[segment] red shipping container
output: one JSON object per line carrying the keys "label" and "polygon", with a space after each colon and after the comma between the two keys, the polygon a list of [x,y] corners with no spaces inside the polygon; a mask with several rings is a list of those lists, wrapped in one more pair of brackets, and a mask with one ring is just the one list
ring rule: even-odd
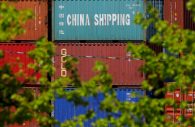
{"label": "red shipping container", "polygon": [[164,0],[164,19],[168,21],[171,25],[172,24],[176,23],[177,24],[182,28],[184,27],[184,12],[183,10],[184,4],[183,0]]}
{"label": "red shipping container", "polygon": [[78,67],[78,72],[82,80],[88,80],[93,76],[96,74],[92,71],[92,69],[95,63],[95,61],[102,61],[107,64],[109,68],[108,70],[111,75],[112,75],[113,79],[113,85],[140,85],[140,84],[144,79],[144,74],[139,71],[139,68],[145,63],[141,60],[131,60],[128,53],[126,51],[126,44],[124,43],[59,43],[55,45],[57,46],[56,53],[54,57],[54,65],[56,69],[56,72],[53,78],[55,79],[62,76],[63,77],[68,76],[66,75],[70,73],[62,66],[66,62],[62,59],[68,55],[78,58],[79,62]]}
{"label": "red shipping container", "polygon": [[187,0],[164,0],[164,19],[168,21],[171,24],[175,23],[179,25],[182,28],[195,30],[195,24],[192,18],[192,14],[191,12],[187,10],[186,3],[189,1]]}
{"label": "red shipping container", "polygon": [[[36,120],[33,119],[33,120],[26,121],[21,124],[17,124],[5,125],[7,127],[39,127],[39,125],[36,121]],[[26,87],[23,89],[22,90],[28,89],[32,90],[33,93],[35,97],[39,96],[40,95],[40,91],[39,87]]]}
{"label": "red shipping container", "polygon": [[[35,45],[32,43],[0,43],[0,51],[1,49],[4,53],[4,57],[0,59],[0,66],[3,66],[4,64],[8,64],[10,65],[13,72],[14,73],[18,72],[18,71],[22,70],[26,76],[30,76],[35,72],[32,69],[28,68],[28,64],[33,63],[33,61],[32,59],[28,57],[27,53],[35,48]],[[40,74],[36,74],[36,77],[39,78],[40,78]],[[22,66],[22,67],[19,66],[23,65]],[[23,80],[22,78],[21,80]]]}
{"label": "red shipping container", "polygon": [[179,91],[181,90],[176,90],[173,92],[168,92],[165,94],[165,98],[169,98],[173,99],[178,102],[181,102],[183,99],[183,94]]}
{"label": "red shipping container", "polygon": [[19,0],[15,1],[11,0],[0,0],[0,2],[4,1],[8,2],[9,5],[12,5],[16,7],[16,9],[20,10],[29,9],[33,12],[34,16],[33,19],[28,20],[25,24],[24,27],[24,28],[26,31],[25,33],[18,36],[13,40],[36,40],[43,36],[47,37],[48,35],[48,1],[46,0]]}

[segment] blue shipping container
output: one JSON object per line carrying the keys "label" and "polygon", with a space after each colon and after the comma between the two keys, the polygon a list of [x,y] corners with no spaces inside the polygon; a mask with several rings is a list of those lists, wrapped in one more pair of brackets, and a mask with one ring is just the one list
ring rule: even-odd
{"label": "blue shipping container", "polygon": [[[147,0],[147,5],[150,4],[154,7],[159,11],[159,18],[162,19],[163,19],[163,8],[164,0]],[[156,32],[156,30],[153,24],[151,24],[148,28],[146,34],[146,40],[149,40]],[[151,17],[148,15],[147,13],[147,17]]]}
{"label": "blue shipping container", "polygon": [[[100,103],[104,98],[105,97],[101,94],[97,94],[99,95],[96,97],[90,97],[85,99],[89,102],[89,105],[86,107],[80,106],[76,106],[71,102],[68,101],[63,98],[57,98],[54,103],[54,116],[58,121],[62,122],[73,119],[74,116],[79,116],[77,115],[85,114],[89,109],[93,109],[96,114],[96,116],[92,119],[85,122],[84,125],[86,127],[91,127],[91,123],[95,121],[100,118],[104,118],[107,116],[106,112],[100,111],[99,108]],[[138,102],[140,97],[145,95],[145,91],[140,89],[124,88],[116,88],[114,89],[117,95],[118,100],[122,102],[127,101],[134,102]],[[117,114],[113,114],[115,118],[121,114],[119,113]],[[74,89],[70,88],[68,89],[66,89],[66,91],[70,91]]]}
{"label": "blue shipping container", "polygon": [[144,40],[145,33],[141,26],[134,23],[135,14],[139,12],[141,13],[145,13],[145,0],[55,0],[52,4],[52,39],[55,40]]}

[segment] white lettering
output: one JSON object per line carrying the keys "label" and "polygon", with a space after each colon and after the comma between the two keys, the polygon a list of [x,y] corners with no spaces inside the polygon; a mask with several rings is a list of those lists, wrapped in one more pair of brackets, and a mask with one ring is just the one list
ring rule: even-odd
{"label": "white lettering", "polygon": [[116,23],[117,17],[116,19],[116,14],[112,14],[112,24],[113,26],[115,21]]}
{"label": "white lettering", "polygon": [[69,27],[71,24],[71,16],[69,15],[67,15],[67,23]]}
{"label": "white lettering", "polygon": [[110,22],[112,18],[111,19],[111,14],[107,14],[107,25],[109,25],[109,21]]}
{"label": "white lettering", "polygon": [[80,14],[80,26],[84,26],[84,22],[85,24],[84,19],[84,14]]}
{"label": "white lettering", "polygon": [[[95,26],[110,26],[108,25],[117,26],[129,26],[131,25],[131,21],[130,14],[95,14],[92,19],[94,27]],[[88,14],[68,14],[67,17],[67,25],[70,26],[90,26],[91,22],[90,23],[91,16],[90,18]],[[64,26],[63,22],[59,23],[60,26]]]}
{"label": "white lettering", "polygon": [[98,24],[98,15],[96,13],[94,16],[94,21],[95,19],[94,24],[96,27]]}
{"label": "white lettering", "polygon": [[90,26],[90,22],[88,14],[86,16],[86,21],[85,25],[88,26]]}
{"label": "white lettering", "polygon": [[132,24],[130,22],[130,15],[128,13],[126,16],[126,25],[130,26],[128,25]]}

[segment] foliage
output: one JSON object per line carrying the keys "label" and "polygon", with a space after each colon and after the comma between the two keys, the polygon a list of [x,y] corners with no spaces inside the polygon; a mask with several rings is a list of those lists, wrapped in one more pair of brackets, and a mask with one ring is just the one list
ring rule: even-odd
{"label": "foliage", "polygon": [[[78,75],[76,66],[78,62],[75,58],[67,57],[65,66],[71,73],[70,77],[61,78],[51,81],[47,78],[55,73],[55,68],[53,68],[52,58],[55,51],[55,45],[43,38],[37,41],[35,50],[29,52],[29,56],[36,61],[28,66],[36,71],[31,77],[26,77],[21,73],[19,72],[15,74],[11,71],[9,63],[0,67],[0,126],[3,126],[7,124],[19,123],[20,124],[27,120],[36,119],[41,126],[47,126],[55,124],[59,124],[63,127],[78,126],[83,126],[83,122],[88,119],[92,118],[96,115],[94,111],[90,110],[85,114],[76,117],[72,120],[68,120],[61,124],[50,115],[53,109],[51,102],[55,100],[55,97],[61,97],[73,102],[77,105],[87,106],[89,104],[82,97],[96,96],[101,92],[105,97],[100,106],[100,109],[110,114],[115,113],[122,114],[117,117],[109,115],[105,118],[99,119],[93,123],[93,126],[101,127],[114,126],[119,127],[123,126],[138,127],[150,127],[179,126],[169,121],[165,121],[164,108],[167,105],[175,105],[174,101],[161,98],[156,98],[160,95],[164,95],[166,91],[172,91],[178,88],[185,92],[188,87],[194,87],[195,75],[194,77],[195,62],[194,51],[195,53],[194,36],[194,31],[184,30],[180,29],[175,25],[169,26],[168,22],[159,20],[157,11],[150,6],[147,9],[151,16],[151,19],[146,19],[140,13],[136,19],[136,23],[141,24],[145,29],[152,22],[157,30],[157,34],[150,39],[151,43],[162,46],[170,53],[161,53],[157,54],[149,48],[143,43],[139,45],[134,45],[130,43],[127,50],[132,53],[132,57],[143,59],[145,63],[141,70],[147,75],[147,79],[143,83],[143,88],[154,92],[154,98],[152,98],[145,96],[138,103],[124,102],[120,102],[116,99],[116,95],[112,88],[112,79],[107,70],[107,66],[100,62],[97,62],[93,70],[98,74],[88,81],[81,81]],[[21,23],[33,15],[27,11],[18,11],[13,8],[1,3],[0,4],[0,40],[10,40],[21,32]],[[40,87],[41,95],[34,97],[32,91],[26,89],[22,90],[26,83],[33,83],[40,83]],[[195,118],[186,121],[182,116],[180,120],[183,126],[194,125]],[[78,88],[70,92],[66,92],[64,89],[70,84]],[[168,85],[164,85],[163,81],[171,78],[174,82]],[[188,4],[189,8],[192,8],[194,0],[191,0]],[[41,73],[41,78],[37,79],[36,77],[36,73]],[[3,58],[3,52],[0,50],[0,58]],[[187,107],[185,102],[181,104],[183,108]],[[17,79],[24,77],[22,81]],[[177,57],[181,53],[185,54]]]}
{"label": "foliage", "polygon": [[[147,47],[144,43],[137,45],[129,44],[128,51],[131,51],[133,57],[143,59],[145,63],[141,70],[147,75],[147,79],[143,83],[143,88],[147,89],[150,91],[154,91],[154,96],[158,97],[160,95],[164,95],[168,91],[172,92],[177,89],[180,89],[182,93],[187,93],[188,90],[193,90],[195,85],[194,84],[195,79],[194,74],[195,68],[195,58],[194,54],[195,48],[194,44],[195,40],[195,32],[189,30],[181,29],[175,24],[171,26],[166,22],[159,19],[157,11],[150,6],[149,5],[148,11],[151,15],[152,19],[146,19],[140,14],[137,18],[136,22],[141,25],[145,28],[147,28],[149,24],[153,23],[157,31],[157,33],[150,39],[150,43],[155,44],[164,48],[168,52],[156,54],[153,50]],[[187,102],[184,101],[180,104],[176,106],[176,102],[170,101],[165,99],[157,103],[161,104],[162,108],[168,105],[172,105],[173,107],[178,108],[179,107],[183,109],[187,108]],[[194,125],[194,121],[195,119],[193,115],[191,119],[186,119],[185,116],[180,116],[178,123],[182,124],[183,126]],[[193,0],[188,2],[188,7],[191,8],[195,5]],[[163,115],[159,111],[154,117],[159,117]],[[172,83],[163,83],[163,82],[171,79]],[[177,126],[175,123],[171,126]]]}
{"label": "foliage", "polygon": [[15,38],[15,36],[20,34],[24,32],[23,28],[22,30],[22,26],[27,20],[28,19],[33,17],[32,12],[29,10],[24,10],[20,11],[16,10],[13,6],[9,6],[6,4],[2,2],[1,1],[0,8],[1,11],[0,16],[0,41],[9,41],[11,39]]}

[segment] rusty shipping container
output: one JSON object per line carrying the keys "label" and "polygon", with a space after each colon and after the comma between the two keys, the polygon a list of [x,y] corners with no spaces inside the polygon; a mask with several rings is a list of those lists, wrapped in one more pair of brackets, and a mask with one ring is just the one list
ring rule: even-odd
{"label": "rusty shipping container", "polygon": [[[37,123],[35,119],[31,120],[25,121],[23,123],[19,124],[15,124],[5,125],[5,127],[40,127],[38,123]],[[20,91],[25,90],[27,89],[32,91],[33,93],[35,98],[39,96],[40,94],[40,88],[38,87],[26,87],[24,88]],[[13,107],[13,112],[15,110]]]}
{"label": "rusty shipping container", "polygon": [[[22,70],[26,76],[30,76],[35,72],[32,69],[28,68],[28,64],[35,62],[29,57],[28,57],[27,53],[35,48],[35,45],[32,43],[0,43],[0,50],[2,50],[4,54],[4,57],[0,59],[0,66],[3,66],[5,64],[9,64],[13,73],[15,73]],[[38,78],[40,78],[40,74],[38,74],[34,75]],[[23,81],[22,79],[21,81]]]}
{"label": "rusty shipping container", "polygon": [[111,75],[112,75],[113,79],[113,85],[140,85],[140,84],[144,79],[144,74],[139,71],[139,69],[144,62],[141,60],[132,60],[129,55],[131,55],[126,52],[126,44],[124,43],[58,43],[56,44],[57,48],[56,53],[54,57],[54,65],[56,69],[56,72],[53,78],[55,79],[62,76],[63,77],[69,75],[69,72],[67,72],[66,68],[63,67],[63,64],[66,62],[62,59],[68,55],[78,58],[79,62],[78,67],[78,71],[82,80],[87,80],[96,74],[92,71],[92,69],[95,63],[95,61],[102,61],[107,64],[109,68],[108,70]]}
{"label": "rusty shipping container", "polygon": [[170,24],[174,24],[174,23],[179,25],[182,28],[195,30],[195,23],[193,21],[192,17],[191,12],[187,10],[186,5],[186,4],[188,0],[164,0],[164,19],[168,21]]}
{"label": "rusty shipping container", "polygon": [[43,36],[46,37],[48,36],[48,1],[46,0],[19,0],[15,1],[11,0],[0,0],[0,2],[6,2],[10,5],[11,5],[15,6],[17,10],[29,9],[33,12],[34,16],[33,19],[28,20],[23,27],[26,31],[25,33],[18,36],[13,40],[36,40]]}

